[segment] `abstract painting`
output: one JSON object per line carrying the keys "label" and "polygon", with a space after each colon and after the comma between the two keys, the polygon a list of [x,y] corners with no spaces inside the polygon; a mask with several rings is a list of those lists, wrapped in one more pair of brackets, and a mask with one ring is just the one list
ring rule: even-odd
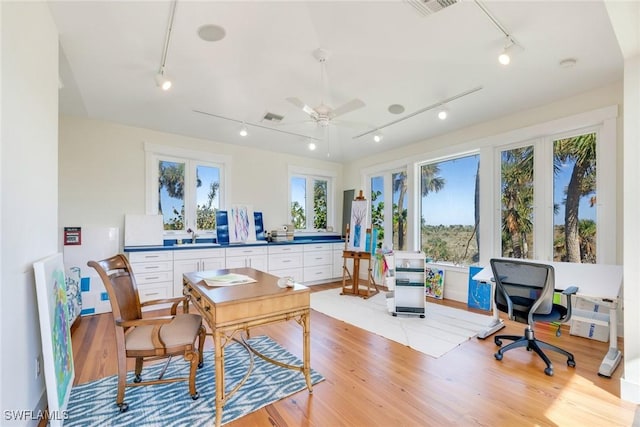
{"label": "abstract painting", "polygon": [[425,267],[426,279],[426,296],[431,297],[438,299],[443,299],[444,275],[444,270],[439,268],[431,267]]}
{"label": "abstract painting", "polygon": [[228,212],[229,242],[231,243],[252,242],[256,241],[256,234],[255,221],[253,207],[248,205],[233,205]]}
{"label": "abstract painting", "polygon": [[45,379],[48,401],[48,410],[51,417],[50,422],[51,426],[61,426],[64,419],[63,413],[66,409],[75,374],[74,370],[69,317],[69,306],[67,302],[65,272],[62,253],[57,253],[33,264],[34,268],[40,323]]}
{"label": "abstract painting", "polygon": [[368,201],[364,200],[355,200],[352,202],[351,213],[351,219],[349,225],[349,240],[347,249],[364,252],[366,251],[366,232],[368,227],[369,215]]}

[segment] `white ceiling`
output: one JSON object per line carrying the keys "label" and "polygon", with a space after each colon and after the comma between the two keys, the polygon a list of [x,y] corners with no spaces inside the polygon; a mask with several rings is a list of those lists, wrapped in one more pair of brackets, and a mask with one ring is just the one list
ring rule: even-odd
{"label": "white ceiling", "polygon": [[[166,62],[166,72],[175,85],[166,93],[157,88],[154,78],[160,67],[171,7],[171,1],[110,1],[50,2],[50,6],[60,34],[61,64],[60,108],[62,113],[99,119],[210,140],[323,159],[339,162],[405,145],[518,111],[535,107],[622,79],[623,60],[604,5],[601,1],[488,1],[482,2],[522,47],[507,68],[496,61],[506,38],[473,0],[460,2],[428,16],[421,16],[405,1],[213,1],[201,2],[178,0]],[[357,97],[367,105],[337,118],[325,129],[312,122],[304,112],[285,100],[294,96],[313,107],[323,102],[335,108]],[[354,137],[478,87],[483,89],[448,103],[450,114],[446,122],[437,119],[435,110],[426,111],[384,128],[384,140],[376,144],[370,136]],[[219,42],[205,42],[196,35],[199,26],[212,23],[224,27],[227,36]],[[311,53],[321,47],[332,53],[326,63],[325,83],[321,83],[321,66]],[[285,117],[278,126],[261,120],[268,111]],[[317,151],[307,150],[308,139],[290,133],[318,138]],[[560,68],[559,61],[571,57],[578,60],[574,68]],[[388,106],[399,103],[406,108],[403,114],[390,114]],[[239,122],[248,123],[249,137],[238,136]],[[226,120],[193,112],[198,110],[233,119]]]}

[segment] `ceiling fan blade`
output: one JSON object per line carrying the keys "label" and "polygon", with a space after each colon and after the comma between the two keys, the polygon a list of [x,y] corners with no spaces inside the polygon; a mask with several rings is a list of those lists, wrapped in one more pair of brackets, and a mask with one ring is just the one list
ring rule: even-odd
{"label": "ceiling fan blade", "polygon": [[301,109],[307,114],[313,118],[316,119],[318,115],[316,111],[312,108],[307,105],[297,98],[293,97],[290,97],[285,99],[297,107]]}
{"label": "ceiling fan blade", "polygon": [[362,100],[358,99],[354,99],[350,101],[337,108],[332,111],[332,117],[337,117],[350,112],[356,110],[365,106],[365,104]]}

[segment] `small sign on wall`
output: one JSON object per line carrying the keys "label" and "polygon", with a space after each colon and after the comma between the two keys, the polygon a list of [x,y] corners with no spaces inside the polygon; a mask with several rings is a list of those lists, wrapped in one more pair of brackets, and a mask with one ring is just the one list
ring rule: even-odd
{"label": "small sign on wall", "polygon": [[64,227],[64,245],[81,245],[81,227]]}

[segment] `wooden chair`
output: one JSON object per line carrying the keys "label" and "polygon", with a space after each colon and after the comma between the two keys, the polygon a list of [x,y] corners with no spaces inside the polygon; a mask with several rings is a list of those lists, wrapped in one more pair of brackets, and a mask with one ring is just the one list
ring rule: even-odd
{"label": "wooden chair", "polygon": [[[196,368],[203,366],[203,348],[206,332],[200,315],[188,313],[188,297],[182,297],[149,301],[140,303],[137,287],[130,263],[124,255],[119,254],[101,261],[89,261],[88,265],[96,270],[100,276],[108,293],[113,314],[117,347],[118,373],[118,383],[116,403],[122,413],[128,409],[128,404],[124,402],[125,387],[149,385],[188,380],[190,396],[195,400],[199,397],[195,385]],[[189,376],[177,378],[162,378],[167,366],[173,355],[182,355],[190,364]],[[161,372],[159,378],[142,381],[141,373],[144,362],[168,357],[167,364]],[[172,303],[170,316],[142,317],[142,307]],[[135,377],[132,383],[126,383],[127,367],[127,358],[135,358]],[[184,314],[176,314],[177,307],[182,301]],[[196,351],[195,342],[198,337],[198,348]]]}

